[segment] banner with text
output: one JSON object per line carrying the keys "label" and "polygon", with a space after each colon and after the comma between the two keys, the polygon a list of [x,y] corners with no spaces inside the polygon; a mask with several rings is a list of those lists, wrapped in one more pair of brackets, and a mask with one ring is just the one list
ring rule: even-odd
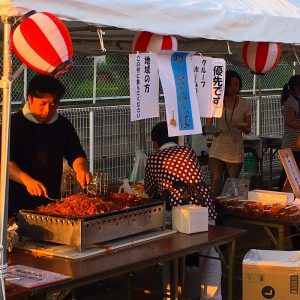
{"label": "banner with text", "polygon": [[185,52],[169,52],[166,54],[157,55],[159,74],[164,94],[169,136],[178,136],[202,133],[202,129],[194,81],[194,76],[192,62],[192,54]]}
{"label": "banner with text", "polygon": [[135,121],[155,117],[159,117],[159,83],[158,68],[156,59],[155,55],[148,53],[142,53],[138,54],[129,54],[129,71],[130,95],[131,121]]}
{"label": "banner with text", "polygon": [[215,58],[198,56],[193,56],[192,60],[194,72],[195,84],[200,116],[209,118],[214,117],[219,118],[222,116],[225,85],[225,79],[226,63],[224,59]]}

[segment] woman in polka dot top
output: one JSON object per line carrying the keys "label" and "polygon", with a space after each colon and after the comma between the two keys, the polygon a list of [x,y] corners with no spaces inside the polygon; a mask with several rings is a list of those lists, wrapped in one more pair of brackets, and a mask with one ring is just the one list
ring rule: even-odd
{"label": "woman in polka dot top", "polygon": [[[165,199],[168,211],[174,206],[189,204],[196,204],[208,207],[209,215],[209,224],[214,225],[216,217],[216,211],[211,196],[210,189],[206,186],[196,154],[192,149],[178,145],[178,137],[168,137],[167,122],[160,122],[152,130],[151,135],[152,141],[156,152],[148,158],[145,173],[145,191],[152,199]],[[197,267],[201,270],[201,274],[194,272],[193,273],[201,283],[201,300],[207,299],[222,300],[221,285],[221,280],[222,268],[218,253],[214,247],[209,247],[195,254],[198,259]]]}
{"label": "woman in polka dot top", "polygon": [[151,134],[152,141],[156,152],[149,157],[147,161],[145,173],[145,190],[149,197],[155,199],[162,199],[166,200],[166,206],[168,211],[174,206],[189,204],[193,204],[207,206],[209,210],[209,219],[216,219],[216,210],[211,198],[210,189],[206,186],[197,157],[196,153],[190,148],[178,145],[178,137],[168,137],[167,123],[164,120],[153,127]]}

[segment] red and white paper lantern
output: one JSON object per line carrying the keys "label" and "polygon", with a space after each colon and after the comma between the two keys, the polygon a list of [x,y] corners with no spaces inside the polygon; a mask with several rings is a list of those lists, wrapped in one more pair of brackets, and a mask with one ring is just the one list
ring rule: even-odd
{"label": "red and white paper lantern", "polygon": [[15,53],[22,62],[32,69],[40,73],[50,75],[57,77],[67,71],[73,64],[71,58],[73,54],[72,41],[68,30],[62,21],[61,21],[53,14],[46,12],[41,12],[31,11],[22,17],[13,25],[12,36],[12,45]]}
{"label": "red and white paper lantern", "polygon": [[177,51],[178,45],[177,40],[174,36],[158,35],[150,32],[144,31],[142,32],[138,32],[135,36],[134,41],[133,39],[132,49],[133,51],[148,52],[159,52],[162,50],[170,50]]}
{"label": "red and white paper lantern", "polygon": [[281,47],[279,43],[261,42],[244,42],[243,47],[243,60],[245,65],[249,68],[256,74],[263,74],[270,71],[276,67],[280,59],[281,53]]}

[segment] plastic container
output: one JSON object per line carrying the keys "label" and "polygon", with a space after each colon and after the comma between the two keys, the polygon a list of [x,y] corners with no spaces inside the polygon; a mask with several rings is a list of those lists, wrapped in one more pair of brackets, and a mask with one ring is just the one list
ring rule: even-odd
{"label": "plastic container", "polygon": [[129,183],[129,182],[128,178],[124,178],[123,180],[123,184],[119,187],[118,192],[119,193],[127,193],[132,194],[132,189]]}

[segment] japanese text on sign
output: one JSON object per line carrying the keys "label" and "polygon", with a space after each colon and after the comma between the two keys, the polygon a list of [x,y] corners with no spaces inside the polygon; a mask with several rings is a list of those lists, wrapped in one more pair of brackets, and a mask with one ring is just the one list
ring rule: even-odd
{"label": "japanese text on sign", "polygon": [[141,56],[137,55],[136,66],[136,84],[137,88],[136,93],[137,93],[136,98],[136,118],[138,119],[140,116],[140,109],[141,111],[140,104],[140,57]]}
{"label": "japanese text on sign", "polygon": [[189,91],[188,82],[187,68],[186,61],[187,53],[181,53],[175,52],[171,57],[171,63],[173,71],[175,82],[177,98],[177,102],[179,122],[179,126],[180,130],[189,130],[194,128],[192,113],[191,108],[191,103]]}
{"label": "japanese text on sign", "polygon": [[217,105],[219,105],[221,97],[222,98],[223,98],[224,86],[223,87],[224,77],[224,67],[221,65],[214,65],[212,71],[213,75],[212,84],[213,82],[212,89],[212,93],[213,103]]}
{"label": "japanese text on sign", "polygon": [[150,91],[150,64],[151,60],[150,56],[146,56],[144,59],[144,75],[145,73],[144,79],[144,83],[145,93],[149,93]]}
{"label": "japanese text on sign", "polygon": [[139,54],[129,54],[129,71],[130,93],[131,121],[134,121],[149,118],[155,117],[159,116],[159,85],[158,68],[156,60],[154,56],[148,53],[143,53]]}

